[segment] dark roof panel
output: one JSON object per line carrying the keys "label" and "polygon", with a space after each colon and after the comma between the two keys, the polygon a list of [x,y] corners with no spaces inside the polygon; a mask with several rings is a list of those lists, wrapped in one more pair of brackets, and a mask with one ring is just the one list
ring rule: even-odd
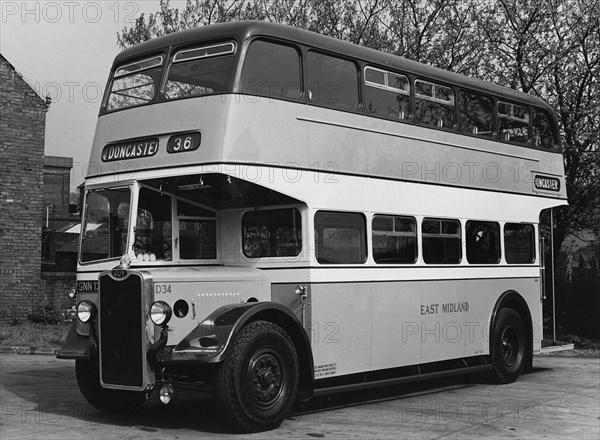
{"label": "dark roof panel", "polygon": [[240,21],[204,26],[174,33],[153,39],[125,50],[116,57],[113,68],[127,61],[164,50],[170,47],[175,47],[191,43],[221,38],[230,36],[242,41],[255,36],[264,36],[291,41],[310,47],[375,64],[384,67],[422,76],[435,81],[461,85],[471,89],[501,97],[510,100],[516,100],[548,109],[554,116],[554,110],[541,99],[519,91],[417,62],[393,55],[287,25],[278,24],[262,21]]}

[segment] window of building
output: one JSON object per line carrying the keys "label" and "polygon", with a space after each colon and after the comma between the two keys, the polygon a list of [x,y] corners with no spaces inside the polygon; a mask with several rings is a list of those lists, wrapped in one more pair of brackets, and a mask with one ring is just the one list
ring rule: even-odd
{"label": "window of building", "polygon": [[377,264],[410,264],[416,261],[417,255],[416,222],[414,218],[408,217],[381,215],[374,215],[372,223],[373,258]]}
{"label": "window of building", "polygon": [[365,84],[366,84],[364,101],[367,114],[375,115],[386,118],[395,119],[408,119],[410,116],[410,84],[408,78],[403,75],[378,69],[371,67],[365,67]]}
{"label": "window of building", "polygon": [[331,212],[332,211],[318,211],[315,215],[315,243],[317,262],[324,264],[345,264],[364,263],[367,257],[366,246],[366,225],[364,216],[359,213]]}
{"label": "window of building", "polygon": [[443,219],[425,218],[422,223],[422,234],[423,256],[425,263],[430,264],[455,264],[460,263],[462,257],[461,236],[461,228],[459,220]]}
{"label": "window of building", "polygon": [[554,148],[555,144],[553,125],[549,116],[543,111],[535,108],[532,113],[532,125],[534,146],[549,149]]}
{"label": "window of building", "polygon": [[466,249],[467,261],[472,264],[496,264],[500,262],[500,228],[498,223],[493,222],[471,221],[467,221],[466,226]]}
{"label": "window of building", "polygon": [[245,59],[240,81],[242,93],[278,99],[297,100],[301,95],[301,68],[299,52],[293,47],[261,40],[256,40],[249,46]]}
{"label": "window of building", "polygon": [[244,213],[242,220],[242,235],[244,255],[250,258],[273,257],[285,257],[296,256],[300,254],[302,247],[301,216],[297,208],[251,211]]}
{"label": "window of building", "polygon": [[415,80],[415,120],[421,124],[438,127],[451,128],[454,126],[454,93],[452,89],[448,87],[421,80]]}
{"label": "window of building", "polygon": [[525,107],[502,101],[498,101],[498,127],[500,139],[511,142],[528,143],[529,139],[529,110]]}
{"label": "window of building", "polygon": [[504,245],[506,262],[510,264],[532,264],[535,260],[535,233],[533,225],[529,224],[522,224],[508,223],[504,225]]}
{"label": "window of building", "polygon": [[491,137],[493,134],[493,103],[491,99],[487,97],[471,92],[461,91],[459,103],[459,130],[462,132],[482,136]]}
{"label": "window of building", "polygon": [[331,108],[343,110],[357,110],[359,105],[358,74],[356,66],[353,62],[335,57],[330,56],[311,51],[308,54],[306,59],[307,69],[307,78],[308,98],[310,103],[321,105]]}
{"label": "window of building", "polygon": [[179,228],[179,255],[180,259],[216,259],[216,222],[214,212],[209,211],[197,206],[181,201],[177,201],[177,209]]}

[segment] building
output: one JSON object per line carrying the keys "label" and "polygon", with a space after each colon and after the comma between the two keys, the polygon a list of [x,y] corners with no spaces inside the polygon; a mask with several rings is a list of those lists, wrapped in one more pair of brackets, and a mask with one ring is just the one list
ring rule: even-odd
{"label": "building", "polygon": [[70,214],[70,192],[71,172],[73,164],[73,159],[69,157],[48,156],[44,156],[43,182],[44,226],[48,228],[57,229],[70,223],[79,221],[79,217],[74,219]]}
{"label": "building", "polygon": [[26,319],[28,309],[38,302],[41,291],[41,256],[43,205],[42,189],[43,181],[45,121],[49,103],[37,93],[17,71],[4,56],[0,56],[0,243],[0,325],[5,325]]}

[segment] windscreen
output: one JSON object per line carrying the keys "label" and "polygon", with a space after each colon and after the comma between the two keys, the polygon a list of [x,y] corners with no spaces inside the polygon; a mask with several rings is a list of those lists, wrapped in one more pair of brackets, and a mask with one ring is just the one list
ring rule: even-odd
{"label": "windscreen", "polygon": [[88,262],[122,257],[127,251],[127,242],[130,214],[131,192],[129,188],[117,188],[115,189],[105,189],[90,191],[86,194],[85,213],[83,223],[80,262]]}

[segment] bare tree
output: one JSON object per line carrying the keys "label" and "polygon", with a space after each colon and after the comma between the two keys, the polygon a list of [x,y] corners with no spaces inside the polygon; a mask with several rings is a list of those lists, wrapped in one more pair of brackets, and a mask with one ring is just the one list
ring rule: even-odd
{"label": "bare tree", "polygon": [[168,0],[161,0],[159,10],[148,16],[141,15],[133,25],[118,34],[118,44],[124,48],[148,39],[176,31],[224,21],[254,19],[288,24],[493,82],[542,97],[557,109],[563,139],[567,186],[571,206],[556,213],[555,241],[558,249],[566,236],[592,230],[600,237],[600,5],[597,0],[278,0],[189,0],[182,11],[171,7]]}

